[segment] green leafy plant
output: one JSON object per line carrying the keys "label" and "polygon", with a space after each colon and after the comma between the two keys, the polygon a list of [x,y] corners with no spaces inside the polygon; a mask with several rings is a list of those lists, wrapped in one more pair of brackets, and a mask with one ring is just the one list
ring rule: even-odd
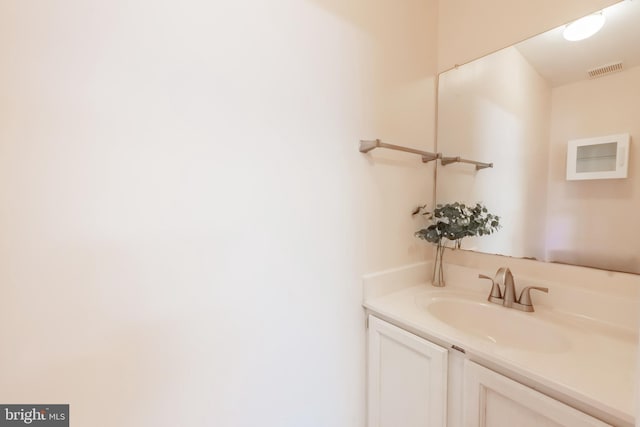
{"label": "green leafy plant", "polygon": [[441,239],[446,239],[455,243],[455,248],[460,248],[464,237],[480,236],[489,235],[496,231],[500,226],[500,218],[496,215],[489,213],[487,208],[483,204],[477,203],[473,206],[468,206],[458,202],[443,205],[439,204],[432,212],[426,211],[426,205],[418,207],[414,210],[413,215],[421,214],[431,221],[431,224],[425,228],[419,230],[414,234],[418,237],[429,242],[439,245],[444,243]]}
{"label": "green leafy plant", "polygon": [[437,248],[432,281],[433,286],[445,286],[444,275],[442,267],[442,260],[446,246],[445,239],[454,242],[454,249],[459,249],[462,243],[462,239],[466,237],[490,235],[500,227],[500,218],[496,215],[490,213],[484,205],[477,203],[473,207],[457,202],[448,204],[438,206],[431,212],[426,210],[426,205],[417,207],[412,214],[416,215],[420,214],[424,216],[430,221],[430,225],[415,232],[416,236],[431,243],[435,244]]}

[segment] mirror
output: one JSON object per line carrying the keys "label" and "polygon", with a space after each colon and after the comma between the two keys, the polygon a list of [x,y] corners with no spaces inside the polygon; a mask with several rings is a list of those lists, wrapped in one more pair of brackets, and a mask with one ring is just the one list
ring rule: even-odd
{"label": "mirror", "polygon": [[[444,165],[438,161],[436,184],[436,203],[459,201],[470,203],[481,202],[501,218],[502,229],[490,236],[465,239],[462,249],[640,274],[640,141],[640,24],[640,1],[625,0],[603,10],[606,21],[601,30],[589,39],[569,42],[562,37],[564,27],[560,27],[443,73],[439,75],[437,151],[446,157],[455,157],[494,164],[491,168],[477,169],[473,164],[457,162]],[[630,134],[627,178],[567,180],[567,153],[569,140]]]}

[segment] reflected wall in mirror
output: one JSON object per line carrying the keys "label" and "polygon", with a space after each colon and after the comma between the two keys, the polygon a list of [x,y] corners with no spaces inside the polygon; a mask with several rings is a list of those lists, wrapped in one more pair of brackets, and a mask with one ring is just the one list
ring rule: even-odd
{"label": "reflected wall in mirror", "polygon": [[[436,203],[459,201],[484,203],[491,211],[501,216],[502,229],[490,236],[466,241],[463,249],[640,274],[640,148],[632,142],[640,140],[640,23],[640,1],[625,0],[603,10],[606,22],[602,30],[590,38],[579,41],[564,41],[562,26],[439,75],[438,94],[438,151],[446,155],[493,163],[493,168],[478,170],[464,163],[438,164],[437,173]],[[570,181],[566,179],[567,144],[569,140],[630,133],[627,179]]]}

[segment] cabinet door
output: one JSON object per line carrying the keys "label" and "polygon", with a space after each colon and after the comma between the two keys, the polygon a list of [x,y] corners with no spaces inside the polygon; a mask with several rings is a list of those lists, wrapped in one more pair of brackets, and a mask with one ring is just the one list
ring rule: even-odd
{"label": "cabinet door", "polygon": [[471,427],[599,427],[610,426],[590,416],[508,378],[467,360],[466,359],[464,377],[464,427]]}
{"label": "cabinet door", "polygon": [[417,336],[369,315],[368,349],[368,427],[444,427],[446,423],[447,366],[447,350]]}

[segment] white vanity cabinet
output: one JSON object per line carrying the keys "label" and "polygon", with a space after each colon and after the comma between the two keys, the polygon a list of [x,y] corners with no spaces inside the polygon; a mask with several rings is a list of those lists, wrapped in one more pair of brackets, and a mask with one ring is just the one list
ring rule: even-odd
{"label": "white vanity cabinet", "polygon": [[368,345],[368,427],[446,427],[447,368],[447,349],[437,345],[377,318],[369,315]]}
{"label": "white vanity cabinet", "polygon": [[455,349],[449,355],[449,350],[373,316],[368,317],[368,427],[604,427],[609,425],[531,388],[473,362]]}
{"label": "white vanity cabinet", "polygon": [[557,427],[561,426],[572,427],[603,427],[611,425],[605,423],[517,382],[468,360],[464,362],[464,394],[463,423],[464,427]]}

